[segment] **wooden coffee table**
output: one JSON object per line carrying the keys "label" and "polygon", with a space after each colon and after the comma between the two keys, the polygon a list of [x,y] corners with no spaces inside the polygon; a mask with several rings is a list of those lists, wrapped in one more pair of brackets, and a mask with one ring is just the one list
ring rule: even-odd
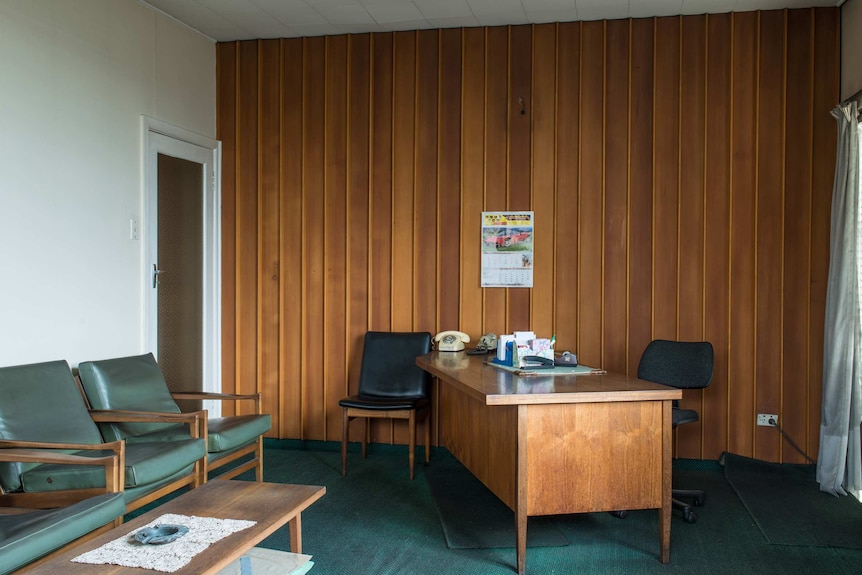
{"label": "wooden coffee table", "polygon": [[291,552],[302,553],[301,525],[300,514],[325,494],[326,488],[319,486],[265,483],[215,479],[172,500],[122,525],[94,538],[26,571],[27,574],[90,574],[95,575],[134,574],[143,575],[161,573],[153,570],[112,565],[96,565],[71,562],[72,558],[103,545],[135,530],[165,514],[176,514],[256,521],[255,525],[221,539],[196,556],[183,568],[174,572],[175,575],[216,573],[242,556],[244,552],[253,547],[285,524],[289,523]]}

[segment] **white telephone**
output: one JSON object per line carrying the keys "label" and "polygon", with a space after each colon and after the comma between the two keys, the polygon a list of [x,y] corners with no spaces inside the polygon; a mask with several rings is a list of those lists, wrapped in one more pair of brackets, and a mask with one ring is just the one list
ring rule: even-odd
{"label": "white telephone", "polygon": [[458,331],[443,331],[434,336],[434,341],[436,344],[436,349],[439,351],[448,351],[453,352],[465,350],[465,344],[470,341],[470,337],[465,333]]}

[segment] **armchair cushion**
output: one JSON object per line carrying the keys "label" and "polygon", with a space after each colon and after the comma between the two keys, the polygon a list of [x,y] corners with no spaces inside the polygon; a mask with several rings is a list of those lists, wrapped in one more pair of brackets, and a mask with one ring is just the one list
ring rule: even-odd
{"label": "armchair cushion", "polygon": [[208,419],[208,450],[211,454],[231,451],[255,440],[271,429],[271,419],[269,413],[259,415],[244,415],[215,418]]}
{"label": "armchair cushion", "polygon": [[11,573],[29,563],[52,552],[123,515],[126,509],[122,493],[108,493],[81,501],[70,506],[22,514],[0,515],[0,575]]}
{"label": "armchair cushion", "polygon": [[[188,471],[192,463],[205,455],[203,441],[199,439],[187,439],[171,442],[170,449],[165,449],[165,444],[157,442],[126,444],[125,463],[125,489],[156,484],[183,471]],[[52,464],[44,464],[24,472],[21,477],[21,483],[25,492],[39,492],[89,488],[104,486],[104,474],[100,469],[89,466],[79,466]],[[80,455],[92,456],[105,455],[98,452],[79,452]]]}
{"label": "armchair cushion", "polygon": [[[208,452],[212,455],[230,451],[256,440],[271,428],[271,419],[269,413],[259,415],[245,415],[214,418],[208,418]],[[190,437],[184,426],[174,425],[143,435],[127,438],[127,446],[138,442],[175,441]]]}

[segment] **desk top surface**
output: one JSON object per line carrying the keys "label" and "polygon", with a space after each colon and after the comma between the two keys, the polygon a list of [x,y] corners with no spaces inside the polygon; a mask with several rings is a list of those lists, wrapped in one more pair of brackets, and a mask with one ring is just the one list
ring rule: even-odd
{"label": "desk top surface", "polygon": [[519,375],[486,363],[491,356],[478,355],[472,356],[463,352],[433,352],[417,357],[416,365],[450,384],[454,385],[488,405],[511,405],[561,403],[589,403],[619,401],[648,401],[681,399],[681,390],[618,373],[565,375]]}

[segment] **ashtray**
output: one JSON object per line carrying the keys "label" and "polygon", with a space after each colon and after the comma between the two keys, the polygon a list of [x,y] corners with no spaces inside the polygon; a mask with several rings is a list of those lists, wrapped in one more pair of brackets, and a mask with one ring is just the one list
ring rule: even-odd
{"label": "ashtray", "polygon": [[151,527],[144,528],[135,533],[134,538],[142,544],[165,544],[170,543],[183,536],[188,532],[188,527],[182,525],[164,524]]}

